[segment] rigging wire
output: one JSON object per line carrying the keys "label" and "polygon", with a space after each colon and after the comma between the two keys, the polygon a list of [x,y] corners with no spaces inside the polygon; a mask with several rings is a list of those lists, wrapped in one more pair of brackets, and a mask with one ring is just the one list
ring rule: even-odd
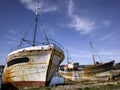
{"label": "rigging wire", "polygon": [[70,62],[69,60],[71,59],[73,63],[74,61],[72,57],[68,51],[68,48],[67,50],[67,64],[71,63]]}
{"label": "rigging wire", "polygon": [[91,40],[90,42],[90,46],[92,50],[93,61],[95,65],[96,63],[95,57],[97,56],[100,60],[102,64],[103,62],[101,58],[98,54],[94,54],[95,48],[94,50]]}
{"label": "rigging wire", "polygon": [[42,26],[41,24],[43,33],[45,36],[45,38],[47,42],[47,44],[50,44],[50,42],[47,35],[45,29],[46,31],[46,27],[43,21],[42,14],[40,14],[40,19]]}
{"label": "rigging wire", "polygon": [[33,21],[26,31],[27,32],[23,32],[23,34],[21,38],[20,44],[19,44],[17,49],[22,47],[23,42],[26,42],[25,38],[30,30],[32,26],[34,23],[34,21]]}
{"label": "rigging wire", "polygon": [[[43,21],[42,15],[43,14],[39,13],[40,8],[38,4],[39,4],[39,0],[35,0],[38,2],[36,2],[36,6],[35,19],[30,26],[26,31],[27,32],[24,32],[22,37],[21,40],[20,45],[19,43],[17,50],[18,48],[22,48],[23,41],[24,42],[25,42],[33,46],[37,45],[35,44],[40,42],[37,42],[36,41],[36,33],[38,20],[38,16],[40,16],[40,19],[43,33],[45,36],[46,44],[50,44],[50,42],[47,35],[45,29],[46,31],[46,29],[45,25]],[[30,40],[25,39],[27,35],[30,30],[30,29],[34,23],[35,25],[35,31],[33,36],[33,40],[34,41]],[[47,2],[48,4],[48,1]]]}

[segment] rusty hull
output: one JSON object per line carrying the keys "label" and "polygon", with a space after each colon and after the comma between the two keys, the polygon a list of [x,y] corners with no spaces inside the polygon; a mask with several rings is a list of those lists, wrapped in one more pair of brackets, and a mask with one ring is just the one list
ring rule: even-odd
{"label": "rusty hull", "polygon": [[3,84],[5,84],[9,83],[16,87],[17,88],[32,88],[30,87],[35,88],[37,87],[49,85],[50,81],[51,80],[53,76],[55,71],[58,69],[59,65],[63,60],[64,58],[64,54],[61,52],[55,49],[46,49],[48,50],[44,49],[46,50],[23,50],[16,53],[11,53],[13,54],[8,55],[7,62],[11,61],[13,59],[23,57],[27,57],[29,58],[29,62],[24,63],[20,63],[7,67],[7,64],[4,70],[2,78],[3,82]]}

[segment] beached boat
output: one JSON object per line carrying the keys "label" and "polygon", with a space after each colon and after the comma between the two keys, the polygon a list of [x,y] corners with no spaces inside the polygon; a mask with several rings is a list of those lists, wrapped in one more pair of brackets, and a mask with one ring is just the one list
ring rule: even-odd
{"label": "beached boat", "polygon": [[85,68],[84,69],[84,74],[88,74],[89,75],[103,72],[110,70],[111,70],[114,63],[114,60],[113,60],[109,62],[104,63],[100,62],[102,63],[96,62],[95,58],[94,51],[92,44],[92,42],[90,42],[90,44],[92,51],[92,55],[94,64],[93,65],[89,65]]}
{"label": "beached boat", "polygon": [[[95,61],[95,57],[92,44],[90,41],[90,43],[92,50],[93,62],[95,63],[92,65],[87,65],[83,67],[85,68],[80,68],[78,65],[76,69],[74,68],[75,66],[74,62],[73,65],[71,62],[71,65],[67,64],[69,65],[62,66],[62,67],[59,71],[61,76],[62,76],[66,79],[68,79],[72,81],[76,81],[79,82],[77,81],[88,80],[108,80],[112,75],[111,69],[112,69],[114,62],[114,60],[108,62],[102,63],[97,62]],[[72,66],[73,67],[72,69],[68,66]]]}
{"label": "beached boat", "polygon": [[[67,55],[66,53],[67,57],[67,64],[65,65],[61,65],[59,69],[59,73],[63,78],[68,80],[75,81],[79,81],[81,77],[80,76],[79,63],[75,62],[71,62],[69,61],[68,50],[67,51]],[[65,81],[66,81],[67,80],[65,80]]]}
{"label": "beached boat", "polygon": [[36,36],[37,26],[38,18],[39,14],[38,13],[39,7],[37,3],[35,18],[35,26],[34,35],[34,39],[30,41],[23,38],[22,41],[29,43],[32,46],[27,47],[23,47],[19,49],[13,51],[8,54],[7,59],[7,63],[6,63],[2,78],[4,86],[5,85],[10,84],[19,89],[23,89],[25,88],[27,89],[32,88],[36,88],[41,86],[45,86],[49,85],[50,82],[54,74],[58,68],[61,62],[63,61],[64,57],[64,53],[62,47],[59,45],[50,41],[46,35],[47,41],[47,43],[42,43],[40,46],[36,40]]}
{"label": "beached boat", "polygon": [[113,63],[114,65],[114,60],[109,62],[103,63],[98,63],[94,65],[88,65],[88,66],[84,68],[84,74],[86,74],[90,75],[99,73],[107,71],[112,69]]}

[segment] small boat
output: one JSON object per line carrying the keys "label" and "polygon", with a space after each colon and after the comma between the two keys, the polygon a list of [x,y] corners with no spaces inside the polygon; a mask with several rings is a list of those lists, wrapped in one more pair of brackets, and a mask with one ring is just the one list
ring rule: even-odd
{"label": "small boat", "polygon": [[60,75],[66,80],[64,81],[69,80],[78,82],[81,77],[80,78],[80,74],[79,70],[80,72],[79,67],[79,63],[77,62],[71,62],[69,61],[68,50],[67,51],[67,65],[61,65],[59,71]]}
{"label": "small boat", "polygon": [[[60,64],[63,61],[64,57],[64,52],[62,47],[58,44],[54,42],[51,42],[48,38],[45,33],[44,33],[46,37],[47,41],[47,43],[43,43],[41,44],[37,41],[36,40],[36,35],[38,19],[39,14],[38,13],[39,9],[38,0],[36,0],[37,2],[36,6],[35,23],[34,35],[32,36],[34,37],[33,40],[27,40],[24,38],[23,37],[22,42],[26,43],[25,42],[29,44],[29,46],[25,47],[21,47],[16,50],[13,51],[8,54],[6,63],[2,77],[3,85],[5,85],[7,86],[8,84],[13,86],[18,89],[24,89],[37,88],[41,86],[48,86],[51,80],[54,75],[55,72],[57,71]],[[21,46],[23,46],[21,42],[20,45]],[[7,90],[6,88],[5,90]]]}
{"label": "small boat", "polygon": [[114,65],[114,60],[110,61],[111,62],[101,63],[103,62],[100,63],[95,61],[95,57],[93,48],[92,43],[91,41],[90,44],[92,51],[93,60],[94,64],[93,65],[89,65],[85,68],[84,69],[84,74],[89,74],[87,75],[95,74],[107,71],[112,69],[113,63]]}
{"label": "small boat", "polygon": [[99,73],[107,71],[112,69],[113,63],[114,65],[114,60],[109,62],[103,63],[98,63],[94,65],[90,65],[85,68],[84,69],[84,74],[86,74],[90,75]]}
{"label": "small boat", "polygon": [[[64,65],[62,65],[59,71],[61,76],[65,78],[66,79],[68,79],[72,81],[79,82],[85,80],[107,80],[112,76],[111,71],[112,68],[114,63],[114,60],[108,62],[102,63],[97,62],[95,61],[95,57],[92,44],[90,41],[90,43],[92,50],[93,62],[95,63],[92,65],[86,65],[82,68],[80,68],[79,63],[75,69],[74,66],[75,68],[75,64],[73,63],[62,66]],[[71,66],[73,67],[68,67]]]}

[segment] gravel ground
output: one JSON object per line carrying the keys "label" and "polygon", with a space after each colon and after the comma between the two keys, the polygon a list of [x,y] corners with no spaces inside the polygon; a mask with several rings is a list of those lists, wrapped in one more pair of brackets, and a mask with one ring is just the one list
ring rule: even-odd
{"label": "gravel ground", "polygon": [[[49,90],[92,90],[91,88],[97,88],[95,89],[94,90],[97,90],[98,87],[98,90],[101,90],[100,88],[103,86],[105,87],[106,85],[106,88],[109,88],[104,90],[119,90],[120,90],[120,81],[118,82],[106,82],[102,83],[104,82],[100,83],[96,82],[97,83],[93,82],[95,83],[85,83],[83,84],[79,83],[72,85],[62,85],[50,87],[52,88]],[[112,89],[110,89],[110,88],[111,88]],[[114,89],[114,88],[115,88],[116,89]]]}

